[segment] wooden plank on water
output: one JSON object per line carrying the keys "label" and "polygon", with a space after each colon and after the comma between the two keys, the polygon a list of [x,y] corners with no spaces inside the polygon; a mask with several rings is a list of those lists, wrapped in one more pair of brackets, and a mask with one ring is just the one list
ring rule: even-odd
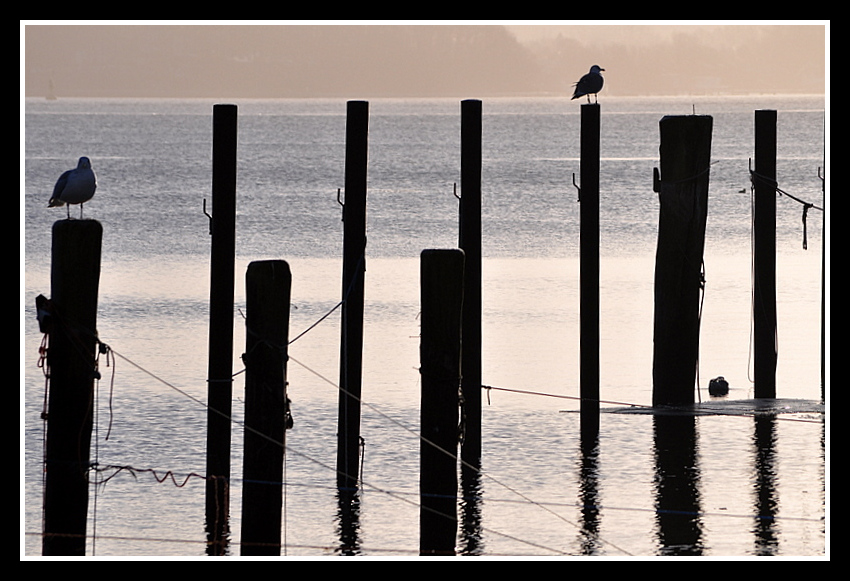
{"label": "wooden plank on water", "polygon": [[756,399],[733,400],[719,399],[687,405],[677,406],[632,406],[603,408],[602,412],[609,413],[644,415],[720,415],[773,416],[783,414],[824,414],[824,404],[816,400],[785,398],[754,398]]}

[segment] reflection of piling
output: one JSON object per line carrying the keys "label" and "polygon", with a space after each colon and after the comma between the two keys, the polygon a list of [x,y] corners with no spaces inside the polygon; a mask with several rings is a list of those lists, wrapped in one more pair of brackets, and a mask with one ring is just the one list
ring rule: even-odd
{"label": "reflection of piling", "polygon": [[230,464],[233,337],[235,247],[236,164],[237,140],[237,107],[233,105],[215,105],[213,117],[212,190],[213,213],[212,220],[211,268],[208,385],[207,479],[206,488],[206,521],[210,554],[223,554],[228,525]]}
{"label": "reflection of piling", "polygon": [[754,498],[753,514],[757,515],[752,529],[755,535],[755,554],[761,556],[772,556],[778,554],[780,536],[776,517],[779,511],[779,493],[778,488],[779,460],[777,454],[776,425],[777,418],[772,416],[755,416],[754,421],[754,431],[752,441],[752,453],[755,460],[752,475]]}
{"label": "reflection of piling", "polygon": [[461,454],[463,461],[471,466],[479,467],[481,454],[481,407],[482,363],[481,343],[482,314],[481,201],[482,126],[482,104],[480,100],[464,100],[461,104],[461,184],[459,246],[465,254],[464,279],[463,320],[462,389],[465,430]]}
{"label": "reflection of piling", "polygon": [[598,432],[599,422],[600,377],[599,352],[600,333],[599,326],[599,180],[600,154],[600,106],[594,103],[581,105],[580,218],[580,417],[582,435],[593,438]]}
{"label": "reflection of piling", "polygon": [[776,110],[756,110],[755,118],[754,216],[754,286],[753,309],[754,335],[754,393],[756,398],[776,398],[776,383],[775,376],[777,360],[776,346],[777,336],[776,287],[776,167],[777,135],[776,130],[777,114]]}
{"label": "reflection of piling", "polygon": [[248,267],[246,277],[246,351],[243,357],[245,365],[245,413],[241,555],[279,555],[281,540],[282,488],[285,435],[288,415],[286,384],[291,277],[289,266],[284,260],[252,261]]}
{"label": "reflection of piling", "polygon": [[713,119],[709,116],[667,116],[660,121],[660,184],[656,184],[660,205],[655,278],[654,348],[653,371],[653,405],[686,405],[694,403],[695,382],[699,348],[700,298],[703,283],[702,268],[708,196],[710,149]]}
{"label": "reflection of piling", "polygon": [[358,465],[360,433],[360,408],[362,364],[366,223],[367,148],[368,136],[368,101],[348,101],[347,107],[345,170],[345,202],[343,208],[344,236],[342,296],[343,300],[341,338],[337,473],[338,487],[353,488],[357,487],[359,469]]}
{"label": "reflection of piling", "polygon": [[48,404],[42,554],[48,556],[85,556],[86,528],[88,512],[88,484],[89,456],[92,427],[92,402],[95,373],[96,317],[101,255],[102,228],[99,222],[92,220],[64,220],[54,223],[51,273],[52,313],[49,324],[50,342],[47,357],[50,374],[50,387]]}
{"label": "reflection of piling", "polygon": [[457,465],[462,313],[464,255],[460,249],[448,250],[424,250],[421,255],[421,335],[420,352],[421,396],[420,533],[420,555],[439,555],[454,554],[457,531]]}
{"label": "reflection of piling", "polygon": [[667,415],[655,414],[653,418],[655,462],[654,476],[656,496],[655,504],[658,541],[660,545],[659,554],[667,556],[678,556],[699,555],[703,554],[704,534],[701,519],[700,470],[697,450],[698,440],[694,415]]}

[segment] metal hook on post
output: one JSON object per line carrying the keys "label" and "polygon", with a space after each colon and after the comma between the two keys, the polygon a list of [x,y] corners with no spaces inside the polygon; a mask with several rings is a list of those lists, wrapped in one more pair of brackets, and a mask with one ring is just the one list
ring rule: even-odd
{"label": "metal hook on post", "polygon": [[576,183],[575,174],[574,172],[572,175],[572,183],[575,188],[576,188],[577,192],[577,202],[581,202],[581,190],[580,186]]}
{"label": "metal hook on post", "polygon": [[454,182],[453,187],[453,194],[459,201],[461,198],[461,196],[457,194],[457,184],[458,183]]}
{"label": "metal hook on post", "polygon": [[206,198],[204,198],[203,201],[203,213],[208,217],[209,221],[209,234],[212,235],[213,233],[213,219],[211,215],[206,210]]}
{"label": "metal hook on post", "polygon": [[661,182],[659,169],[657,167],[653,167],[653,191],[656,193],[660,193],[661,187]]}
{"label": "metal hook on post", "polygon": [[338,188],[337,193],[337,201],[339,205],[343,208],[341,221],[344,221],[345,214],[344,211],[345,204],[344,203],[341,199],[341,188]]}

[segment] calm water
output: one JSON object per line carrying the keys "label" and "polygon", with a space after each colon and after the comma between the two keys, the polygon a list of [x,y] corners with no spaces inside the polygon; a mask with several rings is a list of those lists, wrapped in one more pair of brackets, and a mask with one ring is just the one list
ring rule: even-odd
{"label": "calm water", "polygon": [[[667,467],[663,431],[650,416],[603,413],[597,449],[583,454],[577,433],[578,351],[578,206],[571,176],[579,173],[579,105],[560,99],[492,99],[483,103],[484,383],[495,388],[484,396],[482,482],[473,525],[458,540],[459,553],[492,556],[651,556],[673,554],[816,557],[828,555],[826,429],[820,414],[788,414],[776,420],[717,416],[697,418],[683,428],[695,444],[673,466],[686,466],[684,498],[658,485],[657,475]],[[204,556],[204,482],[191,474],[205,473],[206,408],[206,385],[210,235],[201,204],[210,197],[212,100],[26,100],[25,123],[22,460],[22,555],[40,555],[44,378],[37,364],[40,341],[33,305],[36,294],[49,295],[50,228],[66,211],[45,208],[56,177],[87,154],[98,174],[99,190],[84,212],[104,225],[104,242],[98,318],[98,336],[120,356],[100,381],[93,455],[100,466],[133,466],[90,492],[90,556]],[[783,191],[823,206],[818,168],[824,166],[824,98],[823,97],[609,98],[602,101],[601,222],[601,390],[604,401],[651,404],[653,283],[658,201],[651,189],[662,115],[699,113],[714,116],[700,363],[700,398],[707,401],[707,379],[723,374],[731,383],[730,399],[752,398],[750,351],[750,204],[748,158],[753,157],[753,110],[778,109],[778,182]],[[418,256],[421,249],[456,246],[460,119],[460,100],[375,100],[370,103],[368,227],[363,398],[364,480],[354,552],[368,556],[408,557],[418,553],[418,310]],[[237,269],[234,370],[242,369],[245,267],[253,259],[284,258],[293,271],[291,337],[332,309],[340,297],[342,226],[335,192],[344,185],[345,101],[336,100],[236,101],[239,106]],[[287,435],[284,554],[313,557],[341,553],[335,478],[339,317],[335,314],[290,346],[289,380],[295,426]],[[808,250],[802,250],[801,204],[780,197],[777,214],[779,350],[778,397],[820,400],[822,212],[808,212]],[[239,555],[242,430],[234,423],[231,508],[232,555]],[[243,381],[234,383],[234,420],[241,420]]]}

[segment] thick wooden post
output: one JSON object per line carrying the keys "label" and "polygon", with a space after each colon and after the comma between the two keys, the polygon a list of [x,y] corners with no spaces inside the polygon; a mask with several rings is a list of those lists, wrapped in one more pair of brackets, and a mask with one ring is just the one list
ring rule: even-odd
{"label": "thick wooden post", "polygon": [[342,319],[340,357],[340,378],[338,433],[337,480],[339,488],[357,488],[359,478],[360,408],[362,373],[364,290],[365,269],[368,120],[368,101],[348,101],[347,108],[345,174],[345,201],[343,209],[344,235],[342,288]]}
{"label": "thick wooden post", "polygon": [[48,406],[44,503],[44,534],[41,553],[50,556],[85,556],[88,500],[88,472],[92,422],[93,383],[95,375],[96,317],[101,255],[102,225],[95,220],[62,220],[53,224],[51,287],[53,312],[47,361],[50,371],[50,388]]}
{"label": "thick wooden post", "polygon": [[580,395],[581,399],[580,408],[581,433],[583,437],[594,437],[598,432],[599,422],[600,376],[599,353],[600,336],[599,323],[599,179],[600,157],[600,106],[595,103],[581,105],[580,194]]}
{"label": "thick wooden post", "polygon": [[226,550],[228,529],[231,428],[232,372],[234,316],[236,164],[237,140],[237,106],[220,104],[213,107],[212,191],[213,206],[212,225],[208,387],[208,411],[206,506],[206,524],[208,540],[208,553],[221,556]]}
{"label": "thick wooden post", "polygon": [[288,415],[286,380],[288,354],[291,275],[288,263],[282,260],[251,261],[246,272],[246,351],[243,357],[246,369],[242,520],[241,539],[241,555],[279,555],[281,542],[282,488],[285,435]]}
{"label": "thick wooden post", "polygon": [[776,343],[777,339],[776,280],[776,169],[777,134],[776,130],[777,114],[776,110],[756,110],[755,115],[754,221],[754,297],[753,308],[754,330],[754,394],[756,398],[776,398],[776,372],[777,358]]}
{"label": "thick wooden post", "polygon": [[653,406],[694,404],[695,384],[699,345],[699,311],[706,218],[707,214],[711,136],[713,120],[711,116],[666,116],[660,122],[660,183],[656,185],[660,201],[660,210],[655,278],[654,352],[653,369]]}
{"label": "thick wooden post", "polygon": [[459,247],[463,250],[465,258],[464,274],[463,329],[462,389],[465,432],[463,438],[461,455],[464,462],[471,467],[478,467],[481,459],[481,443],[482,327],[482,310],[481,177],[482,155],[482,102],[478,100],[464,100],[461,104],[461,186],[459,240]]}
{"label": "thick wooden post", "polygon": [[420,518],[420,555],[450,555],[455,553],[457,529],[457,465],[463,285],[464,255],[460,249],[446,250],[424,250],[421,255],[421,341],[420,346],[421,402]]}

